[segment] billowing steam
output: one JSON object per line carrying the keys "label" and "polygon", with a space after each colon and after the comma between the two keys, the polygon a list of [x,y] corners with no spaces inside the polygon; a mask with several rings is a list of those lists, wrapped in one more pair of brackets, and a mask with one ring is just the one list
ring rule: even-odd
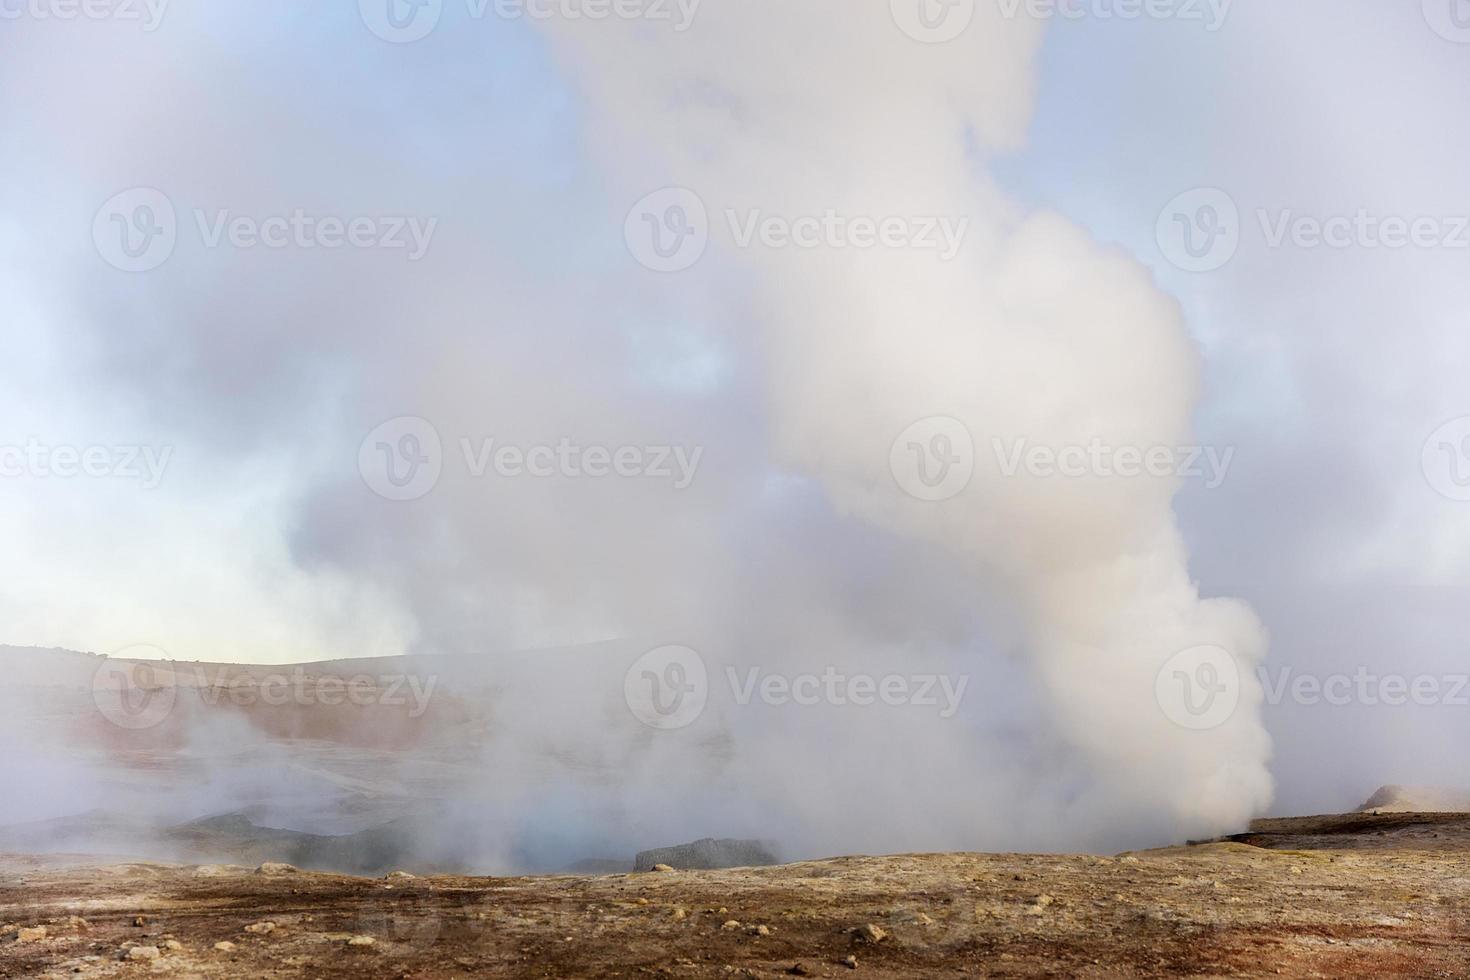
{"label": "billowing steam", "polygon": [[[179,447],[158,496],[160,515],[180,493],[247,530],[191,540],[211,559],[211,592],[283,617],[196,613],[163,573],[117,570],[153,631],[114,643],[155,642],[180,658],[229,659],[203,646],[212,629],[268,661],[282,633],[314,635],[338,657],[390,641],[432,658],[441,691],[476,705],[432,789],[442,808],[416,825],[437,847],[479,867],[544,866],[711,835],[776,839],[790,856],[927,849],[1110,848],[1231,830],[1268,804],[1271,788],[1252,668],[1264,654],[1263,630],[1244,604],[1198,596],[1171,508],[1177,477],[1058,476],[1005,465],[1015,447],[1177,447],[1189,444],[1198,360],[1176,309],[1139,263],[1055,215],[1026,213],[989,175],[994,158],[1024,141],[1039,25],[982,8],[959,38],[931,45],[907,35],[886,5],[824,0],[708,0],[685,30],[615,18],[512,25],[453,17],[415,45],[385,45],[349,17],[297,24],[299,51],[262,14],[180,9],[152,36],[67,34],[25,24],[0,97],[40,158],[85,130],[88,150],[9,205],[27,222],[44,212],[90,232],[93,208],[127,186],[158,187],[179,211],[179,246],[161,269],[129,276],[60,249],[25,269],[39,294],[66,293],[98,391],[137,409],[139,430]],[[208,243],[219,209],[259,217],[298,209],[338,216],[404,214],[439,220],[422,260],[385,250],[238,249]],[[558,446],[673,447],[700,461],[690,481],[477,473],[497,447]],[[644,725],[624,701],[627,672],[644,652],[671,643],[695,649],[707,669],[708,707],[681,729]],[[438,484],[416,500],[383,500],[358,473],[361,440],[381,422],[408,415],[429,421],[442,446]],[[1230,651],[1243,689],[1231,717],[1202,731],[1178,726],[1156,702],[1156,677],[1175,653],[1206,644]],[[640,266],[623,241],[630,206],[665,187],[703,206],[710,246],[692,268],[662,273]],[[953,247],[772,247],[749,222],[834,216],[948,229]],[[829,673],[929,684],[937,703],[771,702],[761,681]],[[130,83],[89,87],[61,119],[15,100],[17,77],[32,91],[67,90],[60,64]],[[903,462],[972,468],[963,488],[926,501],[901,471]],[[526,88],[535,75],[570,81],[575,100]],[[19,178],[41,165],[0,148]],[[80,597],[80,621],[117,624]],[[224,36],[244,54],[222,63],[213,48]],[[515,658],[486,652],[555,648],[558,653]],[[329,72],[313,52],[346,48]]]}
{"label": "billowing steam", "polygon": [[[701,195],[718,227],[723,215],[965,216],[970,236],[961,257],[949,263],[921,250],[751,248],[733,260],[748,263],[760,325],[770,446],[778,462],[816,479],[836,507],[870,525],[946,553],[974,593],[997,591],[1016,609],[1052,724],[1089,759],[1093,776],[1078,805],[1093,815],[1165,815],[1183,830],[1217,829],[1244,820],[1269,802],[1268,741],[1254,713],[1254,691],[1233,723],[1208,733],[1173,730],[1154,702],[1154,677],[1170,655],[1200,644],[1220,645],[1248,671],[1264,655],[1264,632],[1248,608],[1232,600],[1202,600],[1192,583],[1170,505],[1176,482],[1006,473],[1001,446],[1177,447],[1188,444],[1198,365],[1176,307],[1127,256],[1097,245],[1058,215],[1020,213],[986,175],[988,160],[1020,139],[1029,112],[1030,54],[1038,41],[1036,24],[985,13],[960,37],[944,44],[907,43],[881,6],[771,3],[712,4],[687,35],[567,22],[558,33],[561,49],[592,103],[598,150],[633,189],[652,169]],[[977,471],[965,494],[939,505],[905,494],[887,474],[889,443],[912,422],[932,415],[962,419],[980,444]]]}

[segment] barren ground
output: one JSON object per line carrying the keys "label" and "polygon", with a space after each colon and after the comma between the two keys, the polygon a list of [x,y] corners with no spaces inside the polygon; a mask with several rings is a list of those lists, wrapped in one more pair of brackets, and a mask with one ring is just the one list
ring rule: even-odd
{"label": "barren ground", "polygon": [[1262,821],[1235,840],[1113,857],[955,854],[844,858],[759,869],[523,878],[393,877],[373,879],[294,871],[270,874],[243,867],[110,864],[97,858],[0,857],[0,976],[409,977],[524,976],[724,977],[827,976],[914,977],[1470,977],[1470,816],[1396,813]]}

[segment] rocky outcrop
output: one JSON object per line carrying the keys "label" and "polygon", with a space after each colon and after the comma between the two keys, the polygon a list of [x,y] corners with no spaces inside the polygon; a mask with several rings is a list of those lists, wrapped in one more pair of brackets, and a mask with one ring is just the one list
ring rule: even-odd
{"label": "rocky outcrop", "polygon": [[1359,812],[1428,812],[1451,813],[1470,812],[1470,793],[1439,787],[1416,787],[1389,784],[1380,788],[1359,808]]}
{"label": "rocky outcrop", "polygon": [[772,846],[760,841],[748,840],[707,838],[690,843],[640,852],[635,857],[635,871],[650,871],[658,864],[666,864],[675,869],[716,869],[772,865],[780,863]]}

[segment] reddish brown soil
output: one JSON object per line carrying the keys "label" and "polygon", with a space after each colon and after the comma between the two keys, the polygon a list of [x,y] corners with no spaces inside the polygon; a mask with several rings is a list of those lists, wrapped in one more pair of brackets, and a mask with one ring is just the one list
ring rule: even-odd
{"label": "reddish brown soil", "polygon": [[[952,854],[840,859],[759,869],[661,872],[594,877],[369,879],[300,872],[265,874],[242,868],[99,863],[96,859],[0,858],[0,976],[407,977],[771,977],[801,975],[839,977],[1470,977],[1470,818],[1460,815],[1359,815],[1258,822],[1249,838],[1116,857]],[[121,959],[136,945],[160,947],[158,959],[139,962]],[[19,927],[47,926],[47,937],[18,940]],[[876,942],[857,933],[870,924],[882,931]],[[270,932],[246,931],[264,920],[276,924]],[[348,945],[353,936],[371,937],[372,945]]]}

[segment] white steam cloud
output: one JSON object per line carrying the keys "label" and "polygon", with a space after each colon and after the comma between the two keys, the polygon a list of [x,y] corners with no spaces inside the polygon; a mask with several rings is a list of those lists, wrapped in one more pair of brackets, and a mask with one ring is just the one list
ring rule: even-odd
{"label": "white steam cloud", "polygon": [[[507,24],[445,17],[435,33],[412,45],[385,44],[363,28],[350,4],[319,20],[294,12],[292,44],[262,7],[174,9],[155,34],[21,22],[0,75],[0,106],[22,137],[0,149],[14,284],[35,312],[24,339],[95,386],[94,415],[135,420],[139,442],[178,447],[155,499],[128,502],[197,548],[187,575],[107,565],[153,632],[114,643],[156,642],[180,658],[230,659],[220,649],[278,656],[286,635],[313,636],[333,657],[392,648],[455,656],[623,639],[539,659],[485,655],[437,688],[478,702],[492,720],[484,743],[436,783],[449,815],[421,826],[483,866],[541,866],[712,835],[777,839],[788,856],[929,849],[1116,848],[1237,829],[1272,797],[1254,668],[1266,649],[1262,627],[1241,602],[1200,598],[1171,506],[1178,478],[1005,474],[992,446],[1187,446],[1200,369],[1178,309],[1136,261],[1052,213],[1028,214],[990,176],[996,157],[1024,143],[1041,25],[986,9],[955,40],[933,46],[906,35],[886,4],[705,0],[686,29],[616,19]],[[342,217],[390,213],[439,220],[421,261],[392,252],[214,247],[193,231],[194,211],[266,217],[299,209]],[[490,438],[517,446],[679,446],[703,450],[694,481],[477,478],[463,453]],[[820,674],[830,667],[875,677],[927,674],[968,685],[956,713],[912,706],[738,704],[727,677]],[[726,216],[946,219],[964,234],[952,258],[935,249],[740,247]],[[129,186],[161,189],[180,214],[178,249],[160,269],[130,276],[99,263],[89,238],[96,206]],[[654,731],[624,705],[624,673],[643,650],[677,642],[697,649],[710,668],[710,708],[685,730]],[[712,241],[699,264],[676,274],[640,268],[622,244],[632,202],[663,187],[687,188],[707,209]],[[430,495],[404,503],[373,496],[356,469],[362,436],[398,415],[430,419],[443,443],[443,473]],[[1199,731],[1178,727],[1155,701],[1155,678],[1177,652],[1204,644],[1226,648],[1239,666],[1241,704],[1223,725]],[[907,494],[891,469],[894,441],[916,421],[956,419],[974,440],[974,472],[963,492],[938,502]],[[77,623],[118,624],[99,592],[54,569],[15,592],[48,588],[71,595]],[[16,624],[50,637],[28,602],[12,600]],[[570,81],[575,97],[525,84],[537,73]],[[43,522],[15,532],[43,552]],[[18,92],[48,92],[62,114]]]}
{"label": "white steam cloud", "polygon": [[1266,647],[1262,628],[1244,603],[1198,596],[1171,509],[1176,480],[1006,476],[982,460],[965,495],[939,506],[905,495],[886,474],[890,441],[918,418],[944,415],[964,421],[982,444],[1073,446],[1185,446],[1197,388],[1197,362],[1176,306],[1127,255],[1100,246],[1056,214],[1023,215],[985,173],[989,158],[1017,142],[1029,115],[1030,55],[1039,41],[1037,24],[984,13],[961,37],[940,46],[906,42],[881,6],[750,2],[709,6],[689,33],[672,36],[627,25],[567,22],[558,33],[566,61],[585,83],[602,153],[633,189],[656,166],[670,181],[695,190],[711,210],[795,216],[833,211],[851,217],[962,215],[971,220],[968,246],[959,260],[945,265],[932,252],[854,249],[748,250],[763,334],[772,445],[781,463],[816,478],[836,506],[875,526],[949,552],[975,592],[999,588],[1020,618],[1051,721],[1094,767],[1085,807],[1097,815],[1169,814],[1186,831],[1218,830],[1241,823],[1270,803],[1269,743],[1256,714],[1259,691],[1245,691],[1245,708],[1220,729],[1198,733],[1174,728],[1154,703],[1154,678],[1172,654],[1197,645],[1218,645],[1233,653],[1248,686]]}

